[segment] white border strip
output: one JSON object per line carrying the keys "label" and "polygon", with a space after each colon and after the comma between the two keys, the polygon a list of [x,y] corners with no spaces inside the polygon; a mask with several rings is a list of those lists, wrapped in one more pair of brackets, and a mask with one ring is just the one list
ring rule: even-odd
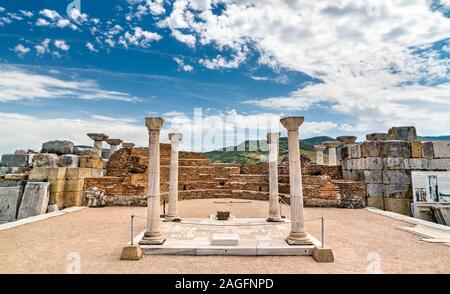
{"label": "white border strip", "polygon": [[0,231],[14,228],[23,225],[36,222],[50,218],[78,211],[86,208],[88,208],[84,206],[82,207],[76,206],[78,207],[71,207],[58,211],[43,214],[26,218],[11,222],[8,222],[0,225]]}
{"label": "white border strip", "polygon": [[406,222],[412,224],[419,225],[419,224],[427,227],[446,232],[450,232],[450,227],[448,226],[443,225],[416,218],[411,217],[404,215],[388,211],[381,210],[377,208],[371,207],[369,207],[365,209],[370,212],[374,213],[388,217]]}

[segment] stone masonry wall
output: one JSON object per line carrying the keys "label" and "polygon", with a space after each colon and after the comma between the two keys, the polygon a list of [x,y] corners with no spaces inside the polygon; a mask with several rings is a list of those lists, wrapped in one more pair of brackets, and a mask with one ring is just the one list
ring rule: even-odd
{"label": "stone masonry wall", "polygon": [[[248,165],[244,166],[225,164],[212,164],[203,153],[179,152],[179,199],[226,198],[265,200],[269,199],[268,164]],[[148,148],[122,148],[113,154],[109,160],[106,177],[85,179],[85,191],[89,192],[99,189],[105,193],[107,205],[135,205],[142,206],[146,205],[148,188],[147,168],[148,164]],[[335,167],[311,165],[305,165],[303,168],[304,198],[306,206],[365,207],[366,193],[356,193],[355,199],[359,197],[359,205],[356,200],[352,202],[344,199],[350,198],[346,194],[349,190],[344,184],[339,182],[342,178],[342,170],[340,166]],[[162,202],[168,194],[169,186],[170,144],[160,144],[161,156],[160,160],[161,178],[161,196]],[[279,167],[279,187],[280,197],[289,204],[289,167],[282,163]],[[352,186],[352,182],[347,180],[347,186]]]}
{"label": "stone masonry wall", "polygon": [[411,171],[450,171],[450,141],[421,142],[417,139],[414,127],[401,127],[393,128],[380,140],[380,136],[367,135],[368,140],[360,144],[353,144],[350,148],[346,146],[340,147],[338,151],[344,179],[362,181],[366,184],[368,206],[374,207],[407,215],[411,214],[412,193],[411,176]]}

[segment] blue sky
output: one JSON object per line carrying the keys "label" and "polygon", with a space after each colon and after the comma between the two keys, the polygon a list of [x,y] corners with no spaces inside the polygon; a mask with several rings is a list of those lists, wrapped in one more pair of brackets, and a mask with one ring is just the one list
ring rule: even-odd
{"label": "blue sky", "polygon": [[[422,135],[448,135],[450,130],[449,69],[450,43],[450,1],[363,1],[353,0],[311,2],[300,0],[270,1],[234,0],[163,0],[67,1],[62,0],[22,1],[0,1],[0,153],[10,152],[17,148],[38,148],[44,140],[68,138],[80,144],[90,143],[85,133],[89,131],[102,132],[144,145],[147,140],[142,118],[151,115],[160,115],[167,119],[166,132],[173,131],[189,132],[196,125],[191,121],[195,108],[202,108],[205,116],[204,129],[210,128],[225,116],[232,116],[240,127],[254,128],[256,121],[287,115],[303,115],[306,119],[302,136],[356,134],[362,139],[366,133],[385,131],[392,125],[415,125]],[[264,132],[249,132],[260,138],[266,137]],[[68,12],[67,5],[81,3]]]}

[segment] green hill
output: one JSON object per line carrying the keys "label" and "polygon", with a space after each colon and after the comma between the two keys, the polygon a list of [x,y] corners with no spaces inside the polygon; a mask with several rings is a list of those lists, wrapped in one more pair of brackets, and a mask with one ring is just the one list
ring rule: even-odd
{"label": "green hill", "polygon": [[[267,140],[247,140],[236,146],[231,146],[226,149],[230,151],[218,150],[205,153],[212,162],[225,163],[254,164],[268,161],[267,160]],[[314,155],[313,148],[314,145],[321,144],[326,141],[331,141],[336,139],[325,136],[315,137],[302,140],[299,140],[302,152],[313,160]],[[288,152],[288,141],[286,137],[280,138],[280,146],[279,151],[280,155],[280,159],[284,158]]]}

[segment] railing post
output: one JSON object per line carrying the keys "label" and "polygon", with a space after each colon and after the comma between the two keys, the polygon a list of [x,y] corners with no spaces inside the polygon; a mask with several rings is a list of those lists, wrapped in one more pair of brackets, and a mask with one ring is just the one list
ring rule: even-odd
{"label": "railing post", "polygon": [[131,233],[131,245],[133,245],[133,237],[134,233],[133,235],[134,220],[134,215],[131,215],[131,231],[130,229]]}
{"label": "railing post", "polygon": [[321,220],[321,243],[323,249],[324,247],[324,218],[322,215]]}

